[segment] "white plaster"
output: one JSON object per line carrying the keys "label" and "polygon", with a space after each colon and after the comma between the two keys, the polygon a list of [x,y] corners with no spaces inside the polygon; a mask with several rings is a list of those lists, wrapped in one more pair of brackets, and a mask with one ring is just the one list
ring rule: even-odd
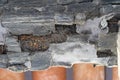
{"label": "white plaster", "polygon": [[1,23],[0,24],[0,45],[4,45],[5,41],[5,37],[7,33],[7,29],[3,27]]}
{"label": "white plaster", "polygon": [[79,61],[84,58],[97,58],[96,52],[97,52],[94,45],[89,44],[85,43],[82,43],[81,41],[78,41],[74,42],[67,42],[59,44],[54,44],[50,45],[49,51],[50,50],[52,52],[53,56],[53,60],[56,62],[66,62],[73,63],[77,61]]}

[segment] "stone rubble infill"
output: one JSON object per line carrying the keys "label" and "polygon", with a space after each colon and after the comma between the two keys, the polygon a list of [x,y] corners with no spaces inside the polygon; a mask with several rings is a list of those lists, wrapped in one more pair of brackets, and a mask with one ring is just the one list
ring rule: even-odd
{"label": "stone rubble infill", "polygon": [[15,6],[19,7],[23,6],[24,7],[40,7],[54,5],[68,5],[74,3],[79,3],[92,2],[98,4],[98,3],[101,4],[106,4],[115,3],[113,4],[117,3],[120,3],[120,1],[118,0],[113,0],[115,1],[111,0],[107,1],[109,0],[44,0],[38,1],[40,0],[33,0],[35,1],[31,0],[19,0],[21,1],[17,0],[12,0],[11,2],[11,0],[1,0],[1,4],[3,4],[7,3],[7,1],[8,1],[8,3],[7,5],[11,7],[17,7]]}
{"label": "stone rubble infill", "polygon": [[87,44],[87,43],[82,41],[82,39],[75,36],[71,36],[73,37],[69,37],[67,41],[63,43],[59,44],[51,44],[49,50],[42,52],[32,52],[34,53],[24,52],[20,53],[14,52],[8,52],[7,55],[2,54],[1,56],[0,54],[0,66],[3,68],[7,68],[11,70],[19,72],[28,71],[41,70],[46,69],[51,66],[58,66],[71,67],[73,64],[78,63],[93,63],[95,64],[109,66],[109,67],[117,64],[117,60],[116,56],[113,56],[101,57],[99,59],[96,53],[96,50],[94,45]]}
{"label": "stone rubble infill", "polygon": [[8,59],[7,55],[0,55],[0,68],[7,68],[8,63]]}
{"label": "stone rubble infill", "polygon": [[[5,10],[4,11],[2,15],[2,23],[4,27],[9,29],[10,33],[12,33],[14,35],[28,34],[39,35],[45,35],[50,34],[50,33],[55,31],[55,26],[56,24],[63,25],[71,25],[75,24],[77,25],[81,25],[85,24],[85,22],[89,19],[94,19],[94,18],[109,14],[110,13],[119,13],[119,8],[120,6],[116,5],[110,5],[112,4],[104,5],[105,6],[95,4],[91,2],[86,2],[82,3],[77,3],[68,5],[66,10],[62,10],[62,9],[59,11],[55,11],[59,9],[59,8],[59,5],[48,6],[43,8],[42,6],[43,11],[42,12],[41,7],[34,8],[27,8],[21,7],[17,9],[14,9],[14,7],[10,7],[13,9],[9,9],[9,8]],[[41,28],[41,27],[43,28],[39,30],[39,34],[37,30],[37,29]],[[53,7],[58,8],[58,9],[53,10],[55,9],[50,7]],[[46,8],[52,8],[47,10],[46,9]],[[109,7],[110,9],[107,8]],[[61,4],[60,6],[62,6]],[[48,11],[49,10],[51,11]],[[84,17],[81,17],[82,16]]]}
{"label": "stone rubble infill", "polygon": [[[22,55],[20,55],[25,53],[18,54],[20,53],[16,53],[12,56],[9,55],[9,59],[5,57],[4,59],[3,55],[1,59],[0,57],[1,62],[0,60],[0,67],[3,68],[8,68],[10,70],[18,72],[32,71],[39,70],[43,70],[49,68],[51,66],[61,66],[65,67],[70,68],[73,64],[81,62],[79,63],[95,63],[97,65],[104,65],[109,67],[113,67],[111,66],[116,65],[116,59],[118,58],[114,57],[110,57],[98,58],[89,59],[91,58],[82,58],[78,60],[80,61],[75,62],[77,61],[70,63],[72,62],[69,62],[65,61],[67,62],[56,61],[52,60],[51,55],[50,56],[46,55],[48,56],[44,55],[41,55],[41,51],[40,53],[38,53],[32,56],[28,56]],[[6,61],[10,60],[9,61],[9,62]],[[18,56],[17,58],[15,57]],[[17,56],[14,56],[15,55]],[[30,59],[27,59],[28,58]]]}
{"label": "stone rubble infill", "polygon": [[[0,12],[2,28],[3,27],[7,29],[9,33],[6,38],[5,41],[5,45],[7,45],[6,50],[6,54],[1,54],[0,57],[0,67],[3,68],[7,68],[14,71],[28,71],[41,70],[46,69],[51,66],[59,66],[70,67],[74,64],[79,62],[94,63],[100,65],[110,66],[117,65],[117,42],[116,44],[117,38],[117,32],[108,33],[109,29],[104,22],[102,25],[101,21],[105,19],[106,22],[106,18],[101,19],[104,15],[107,15],[111,13],[120,14],[120,1],[118,0],[86,0],[7,0],[1,0],[0,3]],[[18,35],[27,34],[25,35],[31,34],[34,36],[45,36],[50,34],[56,32],[56,25],[62,26],[66,25],[68,26],[75,25],[76,27],[76,33],[77,35],[68,36],[66,42],[62,43],[52,43],[47,51],[35,52],[24,52],[21,50],[21,46],[18,40]],[[105,54],[98,54],[102,51],[109,51],[111,53],[107,54],[106,53],[106,52],[103,53]],[[100,28],[103,27],[103,30]],[[59,36],[55,37],[56,38]]]}

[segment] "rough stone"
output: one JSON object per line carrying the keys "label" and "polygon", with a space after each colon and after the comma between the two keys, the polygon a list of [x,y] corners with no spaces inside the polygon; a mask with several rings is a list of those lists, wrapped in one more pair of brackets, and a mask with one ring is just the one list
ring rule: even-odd
{"label": "rough stone", "polygon": [[[3,19],[2,23],[4,27],[8,28],[10,33],[14,34],[14,35],[29,34],[36,34],[36,29],[40,26],[41,28],[41,26],[43,27],[44,25],[44,31],[41,29],[40,28],[41,32],[40,30],[41,35],[44,34],[49,34],[52,30],[54,33],[55,28],[54,27],[54,13],[53,15],[48,13],[43,13],[39,14],[39,13],[35,11],[37,10],[32,10],[28,11],[30,10],[25,11],[21,9],[22,10],[19,10],[13,14],[12,13],[12,12],[10,13],[11,15],[8,16],[7,14],[9,13],[6,13],[2,19]],[[39,32],[38,34],[40,35]]]}
{"label": "rough stone", "polygon": [[113,12],[113,10],[114,10],[112,5],[110,4],[108,5],[102,5],[100,9],[100,11],[101,15],[105,15]]}
{"label": "rough stone", "polygon": [[55,14],[55,24],[68,25],[72,25],[74,20],[74,19],[73,15],[69,14]]}
{"label": "rough stone", "polygon": [[57,0],[58,4],[69,4],[70,3],[75,1],[73,0]]}
{"label": "rough stone", "polygon": [[0,68],[7,68],[8,64],[8,59],[7,55],[0,55]]}
{"label": "rough stone", "polygon": [[0,0],[0,6],[4,6],[8,1],[9,0]]}
{"label": "rough stone", "polygon": [[96,7],[96,5],[90,2],[85,2],[87,3],[77,3],[68,5],[68,7],[67,11],[71,13],[81,13],[79,12],[84,13],[88,13],[92,11],[94,11],[94,10]]}
{"label": "rough stone", "polygon": [[6,48],[7,46],[7,51],[10,52],[22,52],[21,49],[20,45],[18,41],[18,40],[13,37],[10,37],[6,38],[5,46],[6,45],[7,45]]}
{"label": "rough stone", "polygon": [[55,28],[54,25],[42,25],[34,27],[33,35],[40,36],[44,35],[48,35],[52,33],[53,32],[55,32]]}
{"label": "rough stone", "polygon": [[9,24],[5,24],[3,25],[7,27],[8,25],[9,29],[9,33],[13,34],[11,35],[15,35],[28,34],[33,34],[33,30],[35,30],[33,28],[34,24],[28,23],[23,23],[22,24],[20,23],[15,24],[17,23],[14,24],[10,23],[11,24],[7,23]]}
{"label": "rough stone", "polygon": [[11,0],[13,1],[9,0],[9,5],[8,3],[7,7],[40,7],[49,5],[53,5],[57,4],[57,1],[55,0]]}
{"label": "rough stone", "polygon": [[29,64],[29,66],[25,64],[29,61],[30,61],[29,53],[23,52],[25,53],[11,53],[9,52],[7,53],[8,57],[8,69],[9,69],[13,71],[20,72],[28,71],[31,66]]}
{"label": "rough stone", "polygon": [[[95,46],[93,45],[91,45],[87,43],[85,43],[81,41],[77,41],[73,42],[75,41],[69,41],[69,40],[65,42],[60,44],[51,44],[50,48],[49,49],[53,55],[53,61],[56,62],[68,62],[73,63],[77,61],[78,62],[81,60],[79,59],[90,58],[97,58]],[[89,57],[88,55],[89,52]]]}
{"label": "rough stone", "polygon": [[[110,27],[110,22],[108,18],[112,17],[111,15],[105,16],[103,16],[109,13],[114,12],[115,14],[119,14],[120,12],[120,5],[119,7],[120,1],[118,0],[9,0],[6,5],[6,0],[0,0],[0,19],[2,23],[0,28],[4,27],[9,33],[5,37],[6,52],[3,52],[8,54],[0,54],[0,67],[3,68],[7,68],[14,71],[26,71],[41,70],[45,69],[51,66],[59,66],[70,67],[77,62],[81,62],[92,63],[100,65],[111,66],[116,65],[120,65],[120,64],[117,64],[117,44],[118,26],[116,21],[115,23],[116,19],[111,19],[113,20],[113,24]],[[47,41],[51,43],[46,51],[41,51],[25,52],[22,48],[19,42],[20,42],[19,37],[22,35],[30,35],[34,36],[32,38],[36,37],[40,39],[40,37],[47,37]],[[34,40],[36,39],[33,39],[32,48],[34,47],[33,44],[36,44]],[[0,29],[0,33],[1,35],[2,30],[3,29]],[[120,19],[118,15],[117,21]],[[40,45],[44,47],[44,44]],[[113,26],[115,26],[114,28],[113,30]]]}
{"label": "rough stone", "polygon": [[120,12],[120,5],[113,5],[114,10],[113,8],[113,10],[114,12],[119,14]]}
{"label": "rough stone", "polygon": [[48,51],[44,51],[46,52],[37,52],[32,56],[31,57],[31,68],[32,72],[34,70],[42,70],[48,68],[50,65],[51,67],[52,61],[52,54]]}
{"label": "rough stone", "polygon": [[75,20],[75,24],[81,24],[79,25],[85,24],[86,20],[86,15],[83,13],[78,13],[77,15],[76,13]]}
{"label": "rough stone", "polygon": [[[85,24],[83,25],[76,25],[77,29],[76,28],[77,33],[87,36],[87,37],[88,41],[87,39],[88,42],[97,43],[99,33],[101,33],[101,28],[100,30],[99,26],[101,19],[99,18],[94,18],[93,20],[91,19],[87,20]],[[91,28],[91,26],[92,26],[92,27]],[[103,33],[103,32],[102,31],[102,33]]]}
{"label": "rough stone", "polygon": [[101,0],[93,0],[93,3],[98,5],[101,4]]}
{"label": "rough stone", "polygon": [[48,6],[44,7],[44,10],[42,11],[47,12],[52,12],[53,14],[56,13],[61,13],[65,12],[66,9],[65,6],[59,5],[51,5],[53,6]]}
{"label": "rough stone", "polygon": [[16,64],[14,65],[9,65],[7,69],[8,69],[15,72],[23,72],[28,71],[27,67],[21,64]]}
{"label": "rough stone", "polygon": [[115,33],[110,33],[106,35],[100,35],[100,38],[98,40],[98,50],[104,51],[105,50],[111,50],[111,52],[113,52],[117,57],[117,48],[116,50],[117,44],[116,42],[117,38],[117,34]]}
{"label": "rough stone", "polygon": [[28,62],[29,58],[28,55],[29,57],[29,53],[26,52],[22,53],[12,53],[10,52],[7,54],[8,56],[9,61],[8,61],[10,65],[19,64],[24,64],[27,60]]}

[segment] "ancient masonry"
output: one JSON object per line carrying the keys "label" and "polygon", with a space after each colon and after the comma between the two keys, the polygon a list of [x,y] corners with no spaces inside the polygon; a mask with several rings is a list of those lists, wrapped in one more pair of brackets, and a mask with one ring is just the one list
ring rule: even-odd
{"label": "ancient masonry", "polygon": [[[51,66],[61,66],[70,67],[75,63],[82,62],[93,63],[97,65],[101,65],[110,66],[117,65],[117,55],[119,51],[119,46],[116,44],[119,44],[119,38],[120,14],[120,0],[0,0],[0,68],[6,68],[15,71],[26,71],[31,70],[29,71],[46,69]],[[120,63],[119,60],[118,63]]]}

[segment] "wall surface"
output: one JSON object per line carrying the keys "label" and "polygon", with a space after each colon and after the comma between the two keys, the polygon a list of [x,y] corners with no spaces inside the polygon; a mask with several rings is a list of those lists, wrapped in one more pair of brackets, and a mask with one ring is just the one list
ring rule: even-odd
{"label": "wall surface", "polygon": [[15,71],[30,71],[47,69],[50,66],[60,66],[71,67],[73,64],[78,63],[93,63],[97,65],[101,65],[110,66],[117,65],[117,37],[119,30],[119,25],[118,23],[120,19],[120,1],[118,0],[0,0],[0,36],[0,67],[2,68],[6,68]]}

